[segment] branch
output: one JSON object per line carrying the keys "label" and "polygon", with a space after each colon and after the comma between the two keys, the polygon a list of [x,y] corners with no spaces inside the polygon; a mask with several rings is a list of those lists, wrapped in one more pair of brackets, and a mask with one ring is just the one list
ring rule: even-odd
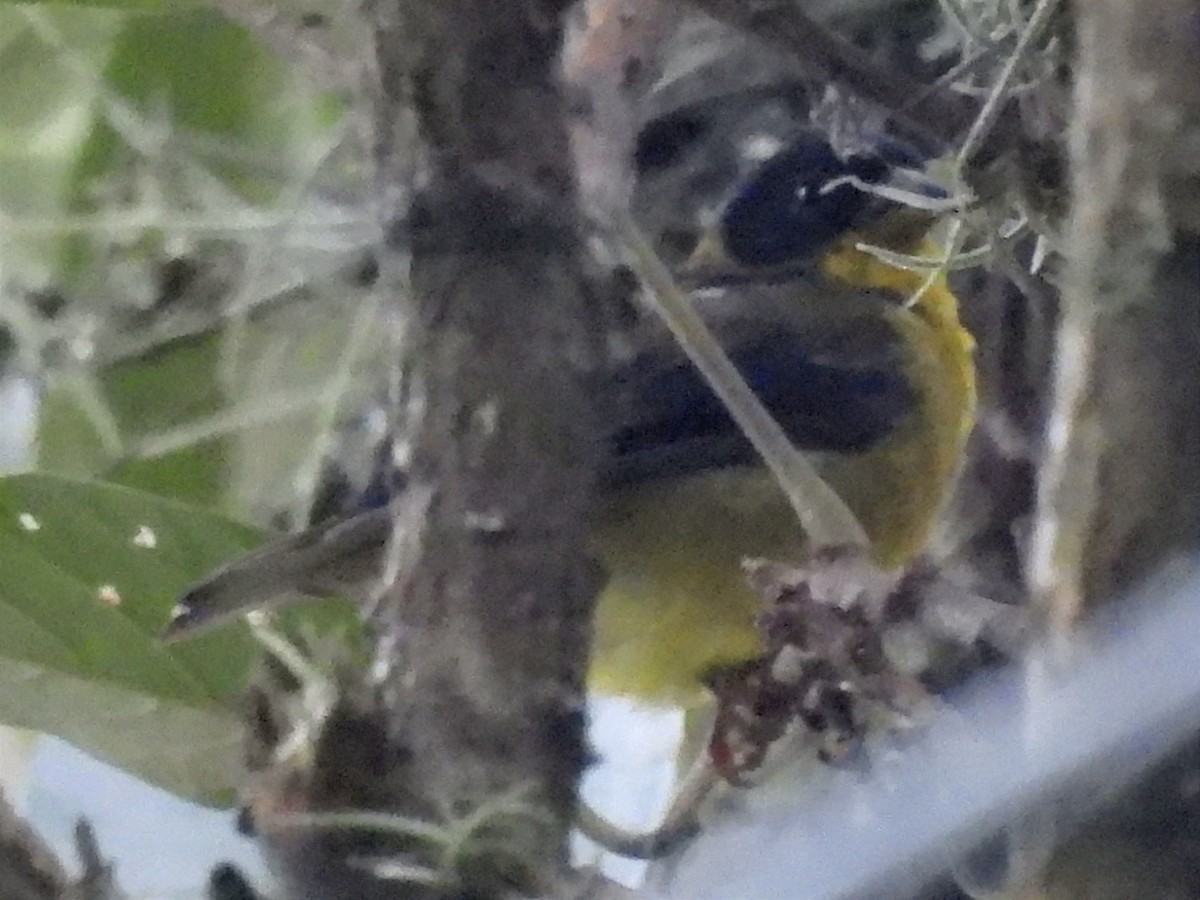
{"label": "branch", "polygon": [[13,900],[54,900],[66,890],[67,878],[63,867],[43,840],[18,814],[5,797],[0,796],[0,895]]}
{"label": "branch", "polygon": [[[380,208],[386,245],[381,256],[381,283],[405,307],[395,443],[408,486],[395,505],[397,519],[382,594],[370,617],[374,643],[367,690],[309,691],[311,697],[337,698],[312,704],[321,732],[314,765],[289,781],[282,772],[257,802],[290,875],[285,879],[292,894],[334,896],[400,896],[495,896],[506,892],[544,893],[564,873],[578,778],[584,766],[584,687],[595,580],[586,555],[586,533],[598,460],[595,402],[583,380],[600,362],[602,309],[585,295],[573,176],[557,75],[563,3],[546,0],[382,0],[370,9],[375,37],[374,122]],[[410,277],[402,253],[412,250]]]}
{"label": "branch", "polygon": [[1200,311],[1196,301],[1196,274],[1200,269],[1200,219],[1194,199],[1200,192],[1200,162],[1186,148],[1200,137],[1200,71],[1194,3],[1184,0],[1157,0],[1132,7],[1117,0],[1102,0],[1078,6],[1079,54],[1072,142],[1074,196],[1067,251],[1070,262],[1057,348],[1057,370],[1030,562],[1030,580],[1045,617],[1062,628],[1073,624],[1084,605],[1144,576],[1178,549],[1194,550],[1200,541],[1195,502],[1200,495],[1200,457],[1193,451],[1200,439]]}
{"label": "branch", "polygon": [[16,811],[4,796],[0,795],[0,896],[7,900],[120,900],[125,896],[116,884],[109,864],[103,859],[91,824],[81,818],[75,827],[75,842],[82,876],[76,881],[69,880],[64,867],[41,837]]}

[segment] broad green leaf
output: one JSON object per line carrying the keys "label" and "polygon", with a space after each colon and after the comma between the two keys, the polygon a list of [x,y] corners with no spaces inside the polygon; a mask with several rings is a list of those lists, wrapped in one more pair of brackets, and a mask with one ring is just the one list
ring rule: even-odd
{"label": "broad green leaf", "polygon": [[[228,801],[240,770],[240,730],[230,702],[240,692],[258,648],[242,625],[235,626],[186,642],[166,646],[156,639],[180,590],[219,563],[254,546],[261,539],[258,531],[196,508],[119,486],[34,474],[0,478],[0,718],[9,724],[48,732],[168,790],[207,803]],[[303,613],[322,630],[335,624],[354,634],[356,618],[345,604],[315,604]]]}

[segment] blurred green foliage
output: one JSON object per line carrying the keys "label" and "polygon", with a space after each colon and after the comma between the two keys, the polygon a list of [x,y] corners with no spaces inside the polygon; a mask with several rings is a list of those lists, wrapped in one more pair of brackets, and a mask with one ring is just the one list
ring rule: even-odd
{"label": "blurred green foliage", "polygon": [[[156,639],[180,590],[215,566],[261,542],[264,532],[222,516],[263,513],[238,490],[251,477],[238,462],[252,455],[272,458],[275,481],[290,487],[297,460],[307,453],[329,404],[313,412],[340,374],[333,366],[355,320],[336,309],[296,316],[281,308],[264,318],[228,316],[221,296],[207,328],[157,329],[160,299],[124,294],[124,284],[154,284],[154,273],[180,249],[208,263],[209,241],[226,240],[240,253],[253,233],[191,235],[177,220],[191,215],[219,220],[223,210],[268,209],[325,159],[343,105],[203,3],[134,2],[0,4],[0,313],[43,391],[34,455],[38,473],[0,478],[0,721],[54,734],[155,784],[202,802],[229,802],[240,770],[240,737],[233,704],[260,649],[241,625],[182,644],[165,646]],[[354,611],[336,602],[301,611],[300,619],[320,630],[358,631]],[[28,313],[32,292],[64,298],[64,311],[40,319]],[[112,335],[154,338],[127,352],[111,352]],[[268,424],[227,421],[258,403]],[[288,407],[274,399],[290,391],[311,398]],[[152,273],[123,279],[120,267]]]}

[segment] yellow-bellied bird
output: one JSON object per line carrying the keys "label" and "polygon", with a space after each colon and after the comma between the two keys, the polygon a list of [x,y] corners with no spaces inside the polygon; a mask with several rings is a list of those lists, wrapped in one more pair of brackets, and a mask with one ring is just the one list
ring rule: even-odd
{"label": "yellow-bellied bird", "polygon": [[[900,567],[922,549],[951,489],[973,420],[975,404],[973,341],[959,322],[956,299],[942,276],[924,286],[924,274],[894,268],[855,247],[863,241],[914,254],[932,251],[919,218],[860,187],[889,180],[894,164],[878,156],[839,158],[822,138],[806,135],[761,166],[726,207],[717,230],[722,251],[741,273],[795,267],[783,282],[741,285],[706,313],[738,369],[799,448],[821,454],[822,471],[861,522],[882,567]],[[596,689],[658,703],[693,703],[703,696],[702,678],[717,666],[750,659],[759,651],[753,622],[760,603],[744,583],[739,561],[746,556],[796,557],[804,538],[790,506],[721,405],[674,344],[664,339],[624,363],[608,376],[625,410],[612,429],[607,498],[594,529],[596,548],[610,575],[598,601],[590,682]],[[242,612],[309,596],[362,597],[377,579],[392,517],[385,505],[333,518],[225,565],[182,595],[165,635],[178,638]]]}

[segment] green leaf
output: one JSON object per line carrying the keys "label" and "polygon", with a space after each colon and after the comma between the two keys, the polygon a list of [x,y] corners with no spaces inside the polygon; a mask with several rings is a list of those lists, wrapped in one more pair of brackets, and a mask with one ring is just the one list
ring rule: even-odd
{"label": "green leaf", "polygon": [[[171,209],[190,210],[218,203],[218,191],[205,186],[213,175],[235,195],[261,202],[275,199],[282,188],[307,175],[328,150],[327,138],[344,105],[206,3],[154,0],[100,2],[0,4],[0,212],[16,221],[5,229],[8,277],[32,284],[70,281],[93,293],[106,281],[92,267],[117,252],[124,261],[149,263],[166,243],[162,230],[106,232],[78,226],[78,217],[119,206],[173,229]],[[147,189],[147,164],[155,172],[153,189]]]}
{"label": "green leaf", "polygon": [[[225,480],[228,436],[199,441],[152,459],[130,460],[114,468],[114,456],[105,446],[98,424],[89,418],[82,402],[82,382],[71,383],[70,378],[55,383],[47,393],[38,424],[38,465],[40,469],[82,477],[112,475],[119,483],[210,507],[219,507]],[[138,357],[114,362],[96,374],[96,400],[122,442],[183,427],[224,407],[217,371],[220,336],[212,332],[176,340],[159,346]]]}
{"label": "green leaf", "polygon": [[[119,486],[30,473],[0,479],[0,720],[57,735],[86,751],[166,789],[201,802],[228,802],[240,771],[240,729],[230,701],[242,690],[250,666],[260,652],[244,626],[238,625],[186,642],[166,646],[156,639],[179,592],[217,564],[256,545],[262,536],[254,529],[189,506]],[[321,629],[335,623],[356,634],[356,618],[347,604],[320,604],[303,613]]]}
{"label": "green leaf", "polygon": [[[341,114],[338,102],[305,86],[301,78],[246,31],[208,7],[172,8],[168,14],[130,14],[114,44],[102,80],[129,110],[149,125],[169,123],[173,131],[209,140],[222,149],[210,161],[228,184],[261,201],[270,200],[300,163],[323,151],[317,137],[325,133]],[[132,149],[111,122],[97,117],[93,134],[81,157],[76,188],[77,199],[86,207],[97,183]]]}

